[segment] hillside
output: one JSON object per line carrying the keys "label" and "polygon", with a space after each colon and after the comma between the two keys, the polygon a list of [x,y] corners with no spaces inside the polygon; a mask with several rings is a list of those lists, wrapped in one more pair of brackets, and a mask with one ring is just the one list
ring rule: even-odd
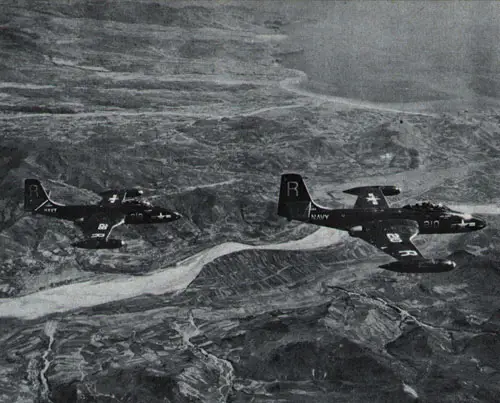
{"label": "hillside", "polygon": [[[304,73],[279,64],[285,53],[294,50],[287,41],[289,25],[302,23],[299,15],[256,3],[226,2],[73,1],[38,1],[28,5],[4,5],[0,18],[0,298],[1,331],[0,400],[24,402],[245,402],[249,401],[452,402],[462,401],[493,402],[500,393],[498,378],[499,305],[498,203],[500,127],[495,101],[485,98],[485,107],[464,112],[449,98],[434,101],[382,104],[313,92]],[[405,275],[377,268],[391,259],[369,245],[340,232],[286,221],[275,214],[281,173],[300,172],[317,202],[334,207],[351,205],[355,200],[341,190],[365,184],[400,184],[404,192],[388,201],[396,205],[427,199],[485,215],[489,227],[474,234],[417,237],[415,242],[426,257],[452,257],[459,265],[450,273]],[[180,211],[185,218],[165,226],[121,226],[112,234],[128,242],[123,249],[107,251],[76,250],[69,245],[83,235],[73,224],[23,213],[23,179],[39,178],[55,200],[65,204],[98,202],[97,192],[112,188],[141,187],[153,203]]]}

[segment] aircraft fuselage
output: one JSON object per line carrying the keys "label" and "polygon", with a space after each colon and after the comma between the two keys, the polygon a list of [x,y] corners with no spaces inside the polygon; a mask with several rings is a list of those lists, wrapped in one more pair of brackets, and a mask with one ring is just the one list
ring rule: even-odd
{"label": "aircraft fuselage", "polygon": [[95,214],[103,214],[111,216],[125,214],[125,224],[144,224],[173,221],[177,219],[178,215],[164,208],[148,206],[137,204],[123,204],[116,206],[86,205],[58,205],[50,203],[41,206],[32,213],[35,214],[40,214],[61,219],[78,222],[83,222],[89,217]]}
{"label": "aircraft fuselage", "polygon": [[390,208],[378,209],[374,208],[364,209],[332,209],[316,208],[312,206],[308,215],[305,215],[303,219],[294,217],[294,219],[314,224],[348,231],[352,228],[372,221],[397,219],[395,220],[412,220],[418,222],[420,234],[451,233],[464,233],[478,230],[485,226],[483,221],[466,214],[454,213],[447,211],[418,211],[400,208]]}

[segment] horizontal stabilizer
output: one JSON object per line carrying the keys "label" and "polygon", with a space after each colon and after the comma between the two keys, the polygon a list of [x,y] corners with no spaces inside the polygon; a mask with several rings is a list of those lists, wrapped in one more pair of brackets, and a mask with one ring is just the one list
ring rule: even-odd
{"label": "horizontal stabilizer", "polygon": [[357,196],[359,196],[365,193],[370,190],[376,189],[380,189],[383,195],[388,196],[394,196],[400,194],[401,190],[398,186],[391,185],[393,186],[368,186],[356,187],[346,190],[342,191],[345,193]]}

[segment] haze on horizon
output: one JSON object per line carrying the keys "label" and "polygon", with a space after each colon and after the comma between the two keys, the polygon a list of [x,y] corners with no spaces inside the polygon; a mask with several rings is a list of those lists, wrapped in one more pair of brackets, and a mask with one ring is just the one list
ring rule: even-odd
{"label": "haze on horizon", "polygon": [[289,34],[288,45],[290,49],[303,48],[303,53],[284,57],[284,65],[305,71],[312,82],[312,88],[335,95],[380,102],[406,102],[436,99],[461,98],[472,99],[483,96],[496,98],[500,96],[500,84],[495,75],[499,72],[500,50],[500,29],[498,23],[500,12],[500,2],[469,2],[461,1],[439,2],[395,2],[391,1],[361,2],[297,1],[291,2],[280,1],[265,5],[271,9],[281,9],[293,22],[287,29]]}

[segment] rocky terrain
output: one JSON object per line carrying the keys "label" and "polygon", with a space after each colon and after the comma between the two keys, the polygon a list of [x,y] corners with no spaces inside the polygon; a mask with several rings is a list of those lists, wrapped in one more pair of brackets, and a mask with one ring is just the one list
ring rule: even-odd
{"label": "rocky terrain", "polygon": [[[60,1],[4,4],[0,19],[0,343],[0,402],[18,402],[496,402],[500,395],[500,291],[498,211],[500,124],[495,94],[477,95],[473,103],[438,93],[404,103],[349,98],[310,87],[306,73],[280,64],[302,49],[289,41],[289,28],[302,22],[300,12],[268,2],[238,2]],[[313,197],[324,206],[350,206],[355,200],[341,190],[365,184],[399,184],[404,192],[388,201],[397,205],[428,199],[468,212],[483,214],[489,226],[473,234],[416,237],[415,242],[426,257],[450,257],[459,264],[453,272],[417,275],[393,273],[377,268],[391,259],[369,245],[338,231],[289,222],[276,216],[279,177],[284,171],[304,174]],[[165,226],[121,226],[112,234],[128,242],[122,250],[94,251],[73,249],[69,244],[83,235],[71,223],[23,213],[23,179],[39,178],[55,200],[65,204],[98,202],[97,192],[114,187],[141,187],[153,203],[180,211],[185,218]]]}

